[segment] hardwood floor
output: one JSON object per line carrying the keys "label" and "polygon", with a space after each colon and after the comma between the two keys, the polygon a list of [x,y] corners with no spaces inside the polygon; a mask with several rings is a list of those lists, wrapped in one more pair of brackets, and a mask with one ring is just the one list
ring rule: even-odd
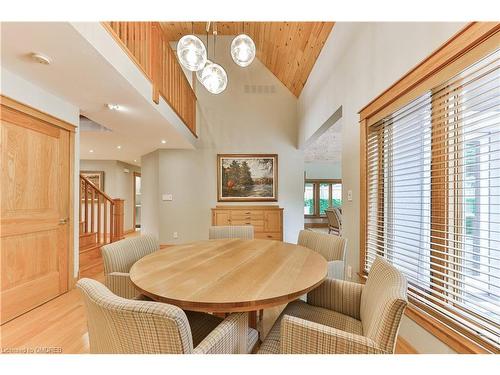
{"label": "hardwood floor", "polygon": [[[0,345],[3,353],[53,353],[76,354],[89,352],[89,344],[84,306],[78,290],[74,289],[24,314],[0,327]],[[267,334],[284,307],[280,306],[265,310],[262,325],[263,338]],[[395,353],[404,354],[413,353],[412,347],[405,342],[398,341]],[[92,277],[97,280],[103,282],[105,277],[100,273]]]}

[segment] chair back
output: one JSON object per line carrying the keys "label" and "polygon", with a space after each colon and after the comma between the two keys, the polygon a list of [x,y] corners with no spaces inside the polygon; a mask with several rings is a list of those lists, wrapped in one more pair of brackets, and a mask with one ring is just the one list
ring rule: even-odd
{"label": "chair back", "polygon": [[340,209],[338,208],[333,208],[333,211],[336,217],[337,223],[338,221],[339,229],[342,225],[342,214]]}
{"label": "chair back", "polygon": [[84,278],[78,281],[77,286],[82,294],[87,314],[87,321],[91,353],[116,354],[184,354],[193,352],[193,343],[189,324],[186,316],[182,309],[172,305],[154,302],[130,300],[116,296],[102,284],[95,280]]}
{"label": "chair back", "polygon": [[377,342],[382,349],[393,354],[395,348],[396,340],[402,315],[408,303],[407,296],[407,282],[405,277],[397,268],[390,264],[381,257],[377,256],[369,272],[366,284],[363,289],[361,297],[360,316],[363,327],[363,334]]}
{"label": "chair back", "polygon": [[331,227],[336,228],[340,228],[340,223],[338,219],[338,217],[333,210],[329,209],[327,210],[325,210],[326,216],[327,214],[328,225]]}
{"label": "chair back", "polygon": [[254,239],[254,227],[250,225],[244,226],[211,226],[209,229],[209,239]]}
{"label": "chair back", "polygon": [[302,230],[299,232],[298,245],[306,247],[321,254],[328,262],[339,260],[344,261],[345,257],[347,240],[341,237],[333,235],[320,233],[308,230]]}
{"label": "chair back", "polygon": [[118,272],[129,273],[130,269],[134,263],[143,257],[160,249],[160,247],[157,239],[150,235],[140,235],[142,236],[128,238],[115,242],[106,245],[101,248],[104,264],[104,271],[105,275],[114,272]]}

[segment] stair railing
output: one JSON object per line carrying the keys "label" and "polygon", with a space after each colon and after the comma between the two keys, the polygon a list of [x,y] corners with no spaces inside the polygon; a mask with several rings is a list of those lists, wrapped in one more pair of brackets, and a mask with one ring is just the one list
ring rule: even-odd
{"label": "stair railing", "polygon": [[80,234],[87,233],[96,233],[98,244],[105,244],[114,242],[123,238],[123,199],[114,199],[110,197],[105,193],[97,188],[91,181],[80,174]]}

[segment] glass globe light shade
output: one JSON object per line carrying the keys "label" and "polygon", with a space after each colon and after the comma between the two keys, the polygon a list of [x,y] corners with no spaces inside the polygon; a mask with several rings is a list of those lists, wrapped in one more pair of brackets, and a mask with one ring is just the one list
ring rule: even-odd
{"label": "glass globe light shade", "polygon": [[256,54],[256,50],[255,45],[252,39],[248,35],[244,34],[240,34],[233,39],[230,49],[232,58],[234,62],[238,65],[242,67],[246,67],[250,65],[254,59]]}
{"label": "glass globe light shade", "polygon": [[207,59],[205,66],[201,69],[196,72],[196,75],[199,82],[203,84],[203,73],[206,67],[207,68],[210,64],[214,63],[213,62]]}
{"label": "glass globe light shade", "polygon": [[207,52],[205,46],[201,40],[197,37],[193,35],[184,35],[179,41],[177,45],[177,53],[179,60],[184,67],[190,71],[197,71],[201,69],[205,66],[207,59]]}
{"label": "glass globe light shade", "polygon": [[213,94],[218,94],[222,92],[226,89],[228,80],[227,75],[224,69],[219,65],[215,63],[211,63],[206,65],[202,72],[200,81],[209,92]]}

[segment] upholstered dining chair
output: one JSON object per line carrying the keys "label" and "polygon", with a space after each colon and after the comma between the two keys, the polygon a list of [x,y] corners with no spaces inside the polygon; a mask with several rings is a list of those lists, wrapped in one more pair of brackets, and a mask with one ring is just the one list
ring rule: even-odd
{"label": "upholstered dining chair", "polygon": [[109,244],[105,245],[101,248],[104,264],[105,285],[115,294],[121,297],[130,299],[138,297],[139,293],[132,284],[129,274],[130,269],[134,263],[143,257],[160,249],[157,239],[150,235],[140,235],[142,236],[128,238]]}
{"label": "upholstered dining chair", "polygon": [[325,212],[327,217],[328,223],[328,232],[329,234],[333,232],[334,234],[341,235],[341,225],[339,221],[338,216],[334,210],[332,209],[326,209]]}
{"label": "upholstered dining chair", "polygon": [[299,232],[298,245],[306,247],[321,254],[328,261],[328,271],[327,278],[344,279],[345,257],[346,253],[347,239],[338,236],[321,233],[310,230],[303,230]]}
{"label": "upholstered dining chair", "polygon": [[[98,281],[84,278],[79,280],[77,285],[83,297],[87,313],[87,321],[91,353],[150,354],[229,354],[248,353],[249,338],[248,313],[237,313],[229,315],[225,320],[209,314],[190,312],[186,312],[175,306],[158,302],[131,300],[114,295],[111,291]],[[256,331],[252,336],[257,338]]]}
{"label": "upholstered dining chair", "polygon": [[394,353],[396,341],[402,315],[407,305],[407,281],[400,271],[378,256],[372,265],[365,285],[339,280],[327,279],[322,285],[307,294],[307,303],[300,300],[289,303],[270,331],[260,348],[258,354],[390,354]]}
{"label": "upholstered dining chair", "polygon": [[251,225],[246,225],[244,226],[211,226],[209,229],[209,239],[254,239],[254,227]]}
{"label": "upholstered dining chair", "polygon": [[333,212],[334,212],[337,219],[337,221],[339,225],[339,236],[342,236],[342,222],[343,224],[342,213],[341,208],[335,207],[334,209],[333,207]]}

